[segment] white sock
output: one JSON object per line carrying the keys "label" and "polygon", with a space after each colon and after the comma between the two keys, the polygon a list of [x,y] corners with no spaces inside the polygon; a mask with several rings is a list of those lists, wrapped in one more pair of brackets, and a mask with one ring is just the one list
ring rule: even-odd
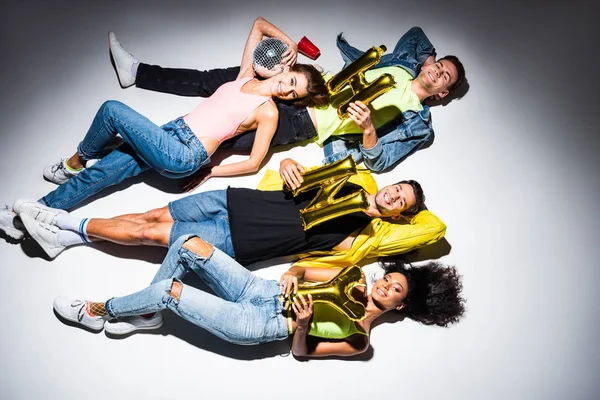
{"label": "white sock", "polygon": [[80,235],[84,243],[90,241],[86,231],[88,221],[89,223],[89,218],[81,218],[75,217],[68,213],[63,214],[59,214],[56,221],[56,226],[63,230],[67,230],[75,232]]}
{"label": "white sock", "polygon": [[78,244],[87,243],[78,232],[76,232],[69,230],[65,230],[61,229],[58,233],[58,244],[65,246],[69,246]]}
{"label": "white sock", "polygon": [[137,76],[137,72],[139,64],[137,61],[133,63],[131,69],[132,76],[134,77],[134,80]]}

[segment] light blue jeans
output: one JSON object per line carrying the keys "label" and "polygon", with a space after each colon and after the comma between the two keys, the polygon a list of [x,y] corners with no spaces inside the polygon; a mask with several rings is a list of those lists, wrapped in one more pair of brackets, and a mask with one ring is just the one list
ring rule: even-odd
{"label": "light blue jeans", "polygon": [[[136,316],[168,309],[188,321],[203,328],[224,340],[235,344],[250,345],[285,339],[288,335],[286,320],[282,313],[283,305],[280,299],[280,291],[279,282],[272,280],[266,280],[256,276],[217,248],[213,252],[208,258],[204,258],[184,248],[183,244],[194,235],[183,235],[171,246],[165,259],[149,287],[131,295],[112,298],[106,302],[106,310],[111,317]],[[173,282],[181,279],[190,270],[194,272],[214,291],[214,295],[184,284],[178,301],[170,294]]]}
{"label": "light blue jeans", "polygon": [[[107,101],[99,109],[86,135],[78,147],[78,154],[85,160],[101,158],[94,166],[85,169],[52,192],[42,198],[41,202],[53,208],[69,209],[107,187],[118,184],[127,178],[135,176],[151,168],[168,178],[181,178],[191,175],[204,165],[209,163],[210,159],[203,145],[183,120],[179,118],[160,127],[126,105],[117,101]],[[106,154],[106,147],[114,143],[117,133],[124,139],[124,144]]]}
{"label": "light blue jeans", "polygon": [[227,189],[222,189],[198,193],[184,197],[169,203],[168,207],[170,214],[174,221],[170,231],[169,242],[169,247],[173,245],[179,237],[186,235],[193,234],[216,247],[231,257],[235,257],[234,249],[232,244],[227,205]]}

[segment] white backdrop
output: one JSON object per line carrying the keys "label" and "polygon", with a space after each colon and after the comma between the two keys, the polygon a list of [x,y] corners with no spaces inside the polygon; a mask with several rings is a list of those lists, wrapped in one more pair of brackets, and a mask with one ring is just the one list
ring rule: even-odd
{"label": "white backdrop", "polygon": [[[369,395],[412,399],[597,398],[600,366],[598,312],[594,301],[598,278],[598,167],[598,38],[592,2],[550,2],[406,1],[284,2],[266,1],[150,2],[3,1],[0,53],[1,142],[0,147],[0,199],[9,203],[20,197],[38,198],[55,187],[42,179],[42,168],[73,152],[99,106],[107,99],[122,100],[160,125],[190,110],[201,100],[132,89],[120,89],[108,55],[107,32],[113,29],[125,47],[142,61],[171,67],[210,68],[237,65],[253,18],[262,15],[297,40],[306,34],[323,52],[317,63],[334,73],[343,66],[335,45],[335,35],[343,31],[350,42],[361,48],[384,44],[391,48],[404,31],[415,25],[423,27],[441,55],[457,54],[465,65],[471,89],[463,99],[432,109],[436,134],[434,145],[410,157],[392,172],[376,177],[381,186],[405,178],[419,179],[426,191],[428,206],[448,224],[446,239],[452,250],[441,260],[457,266],[464,278],[468,310],[462,322],[448,329],[422,326],[410,321],[382,324],[372,334],[372,351],[354,361],[322,360],[299,362],[287,355],[288,342],[255,347],[230,346],[167,312],[160,331],[117,340],[64,325],[52,313],[52,301],[58,294],[98,300],[139,290],[151,279],[165,253],[164,249],[104,245],[71,248],[50,263],[30,240],[21,244],[0,242],[2,294],[0,300],[0,399],[200,398],[235,399],[307,398],[356,399]],[[116,214],[145,211],[182,196],[175,185],[149,174],[75,210],[76,215],[109,217]],[[255,187],[267,167],[277,168],[280,160],[288,155],[310,166],[319,163],[322,151],[314,143],[273,154],[257,176],[210,180],[200,191],[233,186]],[[257,268],[262,276],[276,277],[287,265]]]}

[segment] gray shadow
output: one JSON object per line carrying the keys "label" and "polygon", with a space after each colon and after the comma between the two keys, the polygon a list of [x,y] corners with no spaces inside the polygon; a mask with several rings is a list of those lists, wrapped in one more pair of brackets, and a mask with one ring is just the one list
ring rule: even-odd
{"label": "gray shadow", "polygon": [[403,260],[410,263],[418,262],[435,259],[438,259],[449,254],[452,248],[450,244],[446,239],[447,238],[443,238],[438,241],[434,243],[412,251],[399,256]]}

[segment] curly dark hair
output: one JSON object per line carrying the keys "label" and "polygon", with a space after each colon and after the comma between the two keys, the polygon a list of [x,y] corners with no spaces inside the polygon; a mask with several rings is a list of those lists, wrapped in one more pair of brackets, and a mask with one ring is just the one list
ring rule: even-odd
{"label": "curly dark hair", "polygon": [[297,107],[319,107],[326,106],[329,102],[329,94],[325,80],[317,68],[312,65],[304,64],[295,64],[288,69],[293,72],[304,74],[308,82],[307,92],[308,90],[308,96],[297,100],[292,103]]}
{"label": "curly dark hair", "polygon": [[398,258],[386,258],[380,260],[386,274],[396,272],[403,274],[408,282],[408,292],[404,302],[405,306],[400,312],[404,313],[408,318],[426,325],[434,325],[445,327],[459,321],[465,310],[464,304],[466,300],[460,295],[463,287],[461,277],[453,266],[447,266],[437,261],[433,261],[421,266],[413,266]]}
{"label": "curly dark hair", "polygon": [[407,184],[411,186],[414,192],[416,202],[415,205],[406,210],[401,214],[409,214],[413,215],[417,213],[426,208],[425,203],[425,197],[424,192],[420,184],[415,180],[403,180],[395,184]]}

